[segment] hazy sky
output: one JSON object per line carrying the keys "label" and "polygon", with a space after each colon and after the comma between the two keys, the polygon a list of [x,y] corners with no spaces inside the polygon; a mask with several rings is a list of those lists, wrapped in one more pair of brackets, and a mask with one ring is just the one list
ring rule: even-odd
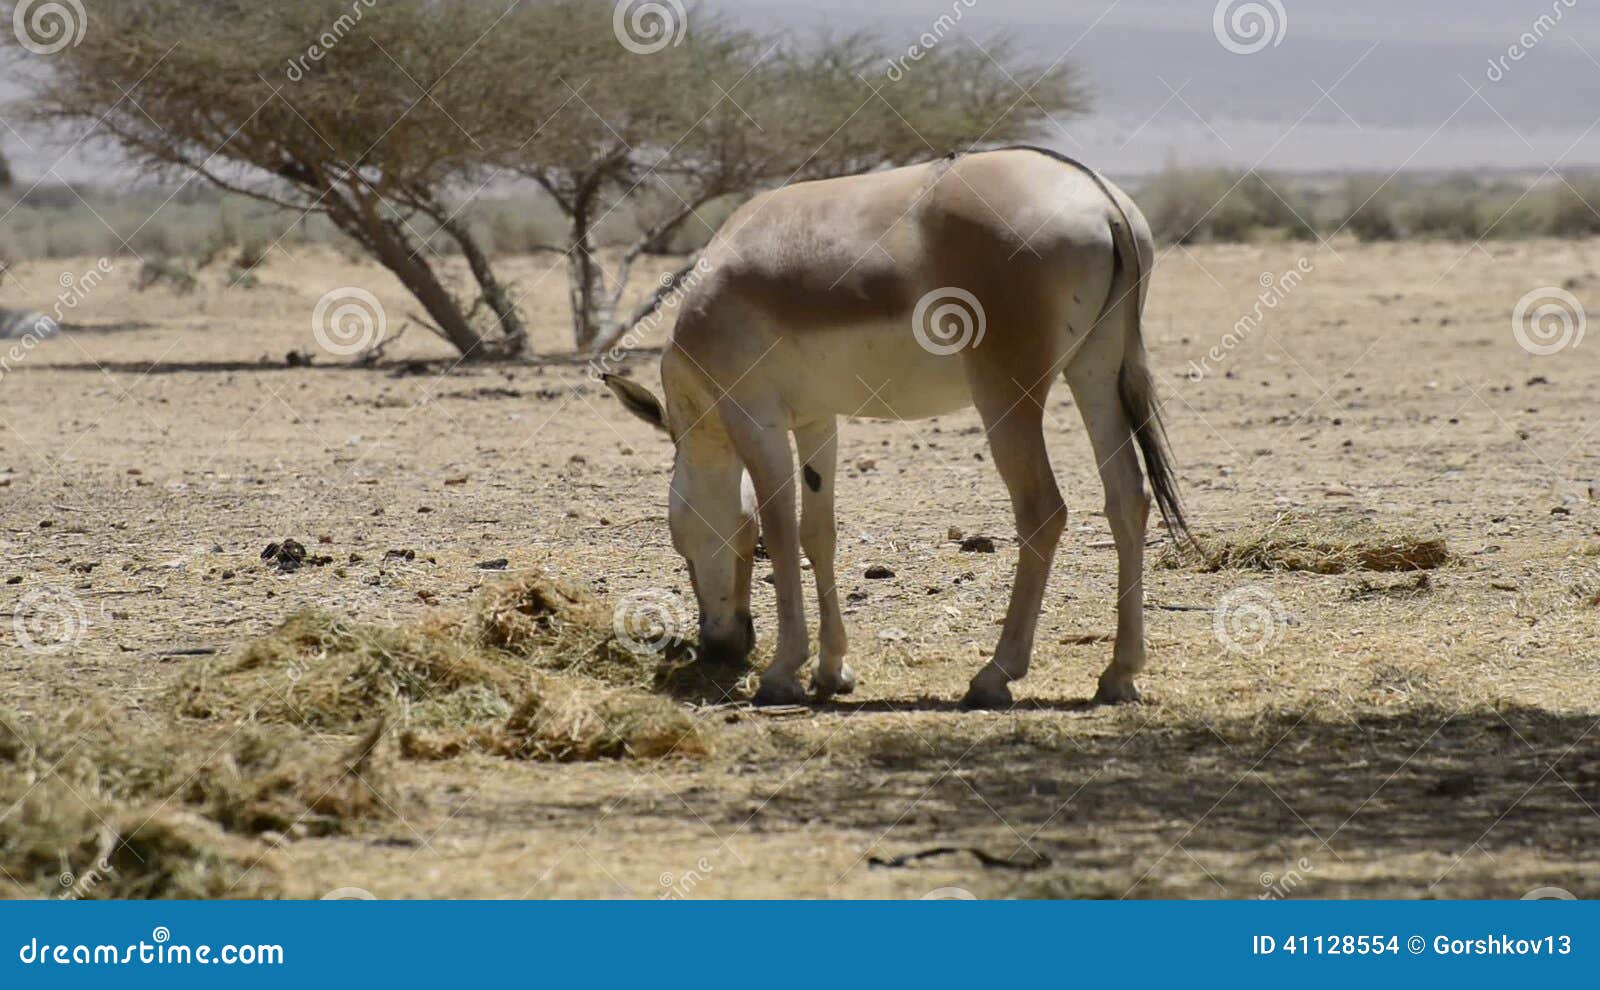
{"label": "hazy sky", "polygon": [[[1156,169],[1170,158],[1185,164],[1226,164],[1309,171],[1319,170],[1474,167],[1531,168],[1600,164],[1600,0],[1222,0],[1224,20],[1239,7],[1264,11],[1276,42],[1246,55],[1228,50],[1214,29],[1217,0],[708,0],[753,27],[789,30],[876,28],[891,44],[912,45],[944,14],[960,21],[938,44],[969,45],[1008,32],[1045,64],[1061,56],[1082,69],[1095,94],[1095,113],[1050,127],[1048,141],[1117,175]],[[32,152],[15,135],[0,127],[0,144],[26,176],[55,160],[42,144]],[[58,167],[62,174],[78,179],[103,173],[103,164],[75,156]],[[1536,43],[1518,59],[1510,48],[1529,32]],[[16,95],[15,82],[0,79],[0,98]],[[1229,39],[1235,48],[1252,48],[1250,37]]]}
{"label": "hazy sky", "polygon": [[[1062,54],[1083,69],[1096,94],[1096,113],[1053,129],[1059,144],[1118,172],[1150,170],[1171,156],[1188,163],[1219,162],[1296,169],[1491,166],[1543,168],[1565,154],[1565,165],[1600,165],[1600,78],[1600,7],[1587,0],[1264,0],[951,0],[864,0],[858,3],[742,0],[725,6],[749,23],[840,29],[871,26],[911,44],[942,14],[961,13],[957,32],[980,39],[1008,32],[1047,63]],[[1227,16],[1251,5],[1267,12],[1277,42],[1248,55],[1231,52],[1218,40],[1213,21],[1219,5]],[[1511,59],[1509,49],[1528,31],[1539,36],[1522,58]],[[1234,38],[1236,47],[1250,47],[1250,38]],[[1496,74],[1490,60],[1505,60]]]}

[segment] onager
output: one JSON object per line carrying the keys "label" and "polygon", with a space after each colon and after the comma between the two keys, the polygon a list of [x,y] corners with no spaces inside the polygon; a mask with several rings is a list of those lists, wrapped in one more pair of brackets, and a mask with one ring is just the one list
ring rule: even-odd
{"label": "onager", "polygon": [[754,646],[750,583],[759,527],[774,571],[778,618],[775,656],[760,680],[757,704],[793,704],[808,698],[799,676],[809,654],[800,553],[811,559],[820,613],[819,663],[811,685],[819,701],[855,688],[835,580],[837,423],[840,415],[912,420],[976,406],[1013,507],[1020,551],[1010,602],[994,657],[972,678],[963,708],[1003,708],[1013,703],[1009,683],[1026,675],[1048,573],[1067,519],[1042,432],[1045,403],[1055,378],[1065,376],[1091,439],[1118,559],[1117,629],[1112,661],[1099,678],[1096,700],[1109,704],[1138,700],[1134,677],[1145,665],[1142,577],[1148,505],[1140,454],[1171,535],[1188,535],[1141,338],[1141,311],[1154,249],[1147,223],[1130,198],[1088,168],[1051,151],[1019,147],[961,155],[889,171],[792,185],[757,196],[733,215],[707,248],[705,275],[687,291],[661,369],[666,403],[630,380],[606,375],[607,384],[631,412],[668,433],[676,446],[668,519],[674,547],[686,559],[699,608],[703,661],[743,663]]}

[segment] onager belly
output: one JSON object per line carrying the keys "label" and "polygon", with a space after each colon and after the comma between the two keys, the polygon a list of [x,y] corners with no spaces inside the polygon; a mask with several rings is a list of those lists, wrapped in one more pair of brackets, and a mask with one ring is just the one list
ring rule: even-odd
{"label": "onager belly", "polygon": [[932,349],[924,346],[908,320],[782,334],[766,361],[773,381],[798,419],[826,416],[856,416],[901,420],[925,418],[964,409],[972,403],[955,335],[947,343],[929,338]]}

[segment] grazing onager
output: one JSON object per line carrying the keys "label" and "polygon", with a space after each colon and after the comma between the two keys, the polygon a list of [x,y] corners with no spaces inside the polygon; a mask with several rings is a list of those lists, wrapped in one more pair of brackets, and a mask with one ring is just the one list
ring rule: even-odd
{"label": "grazing onager", "polygon": [[[962,706],[993,709],[1011,704],[1010,682],[1026,675],[1048,574],[1067,517],[1050,464],[1041,422],[1050,387],[1063,372],[1081,412],[1099,468],[1118,559],[1118,621],[1113,660],[1098,681],[1099,702],[1136,701],[1135,676],[1145,664],[1142,571],[1148,509],[1139,452],[1171,533],[1187,534],[1141,337],[1144,276],[1155,256],[1148,226],[1128,196],[1082,165],[1042,149],[1010,148],[964,155],[879,173],[797,184],[758,196],[733,215],[708,247],[702,276],[688,291],[661,366],[666,406],[635,382],[607,375],[607,383],[630,411],[670,433],[677,450],[668,517],[675,548],[686,558],[700,610],[700,634],[707,661],[743,661],[755,644],[750,612],[751,572],[759,525],[775,572],[779,625],[775,657],[761,679],[757,703],[792,704],[807,697],[798,677],[809,653],[800,557],[802,548],[813,565],[820,611],[820,658],[812,686],[822,699],[854,688],[834,575],[837,422],[840,415],[912,420],[976,406],[1012,502],[1021,549],[1010,602],[994,657],[973,679]],[[797,475],[802,517],[795,522]]]}

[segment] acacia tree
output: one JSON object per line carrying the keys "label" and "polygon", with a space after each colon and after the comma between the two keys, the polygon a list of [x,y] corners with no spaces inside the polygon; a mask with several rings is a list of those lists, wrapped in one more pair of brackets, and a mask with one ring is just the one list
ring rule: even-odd
{"label": "acacia tree", "polygon": [[[503,175],[522,176],[540,185],[564,213],[574,340],[580,349],[604,347],[651,311],[667,286],[626,319],[617,314],[632,266],[644,251],[696,223],[705,204],[793,179],[846,175],[1030,135],[1044,116],[1075,113],[1085,102],[1069,68],[1030,66],[1003,42],[979,48],[951,39],[886,73],[891,53],[904,48],[880,36],[855,35],[796,43],[733,28],[724,17],[701,7],[689,12],[687,24],[667,22],[667,44],[629,45],[613,0],[426,0],[122,0],[97,6],[82,40],[51,55],[28,107],[35,120],[87,127],[151,167],[191,172],[220,187],[328,218],[400,279],[440,333],[470,359],[516,354],[527,340],[514,298],[462,216],[462,201]],[[476,300],[459,300],[441,279],[418,224],[441,232],[459,248],[477,284]],[[612,252],[598,243],[597,226],[615,211],[637,220],[638,236]]]}
{"label": "acacia tree", "polygon": [[[704,224],[698,213],[708,202],[791,180],[849,175],[989,143],[1016,141],[1034,132],[1044,116],[1079,112],[1087,102],[1070,66],[1029,66],[1004,39],[979,48],[950,42],[893,74],[884,72],[893,46],[881,36],[866,33],[794,43],[736,29],[704,7],[689,11],[687,24],[657,23],[658,40],[682,28],[678,44],[651,44],[644,53],[620,42],[613,4],[600,0],[549,0],[566,29],[561,109],[540,123],[536,139],[490,146],[490,159],[544,187],[568,219],[567,255],[574,339],[580,349],[604,349],[651,312],[671,287],[664,284],[635,312],[619,319],[618,308],[636,258],[686,226]],[[599,221],[619,211],[637,218],[637,236],[613,252],[603,252],[596,235]],[[517,120],[521,112],[508,89],[497,103],[480,106],[487,134],[518,134],[516,127],[494,125]],[[519,36],[534,17],[507,17],[508,34]]]}
{"label": "acacia tree", "polygon": [[[292,4],[262,4],[249,0],[123,0],[98,6],[81,42],[46,58],[46,71],[26,107],[35,120],[71,127],[85,125],[149,167],[190,172],[222,188],[271,202],[299,213],[321,213],[399,278],[441,334],[468,359],[516,353],[526,345],[524,328],[487,255],[452,209],[449,190],[484,171],[481,155],[429,88],[451,87],[458,101],[495,83],[482,64],[463,57],[491,20],[491,5],[472,0],[441,4],[418,0],[386,0],[381,6],[346,0],[305,0]],[[479,305],[458,299],[443,282],[416,226],[425,219],[457,243],[478,284],[479,299],[495,315],[491,324],[473,320]]]}

